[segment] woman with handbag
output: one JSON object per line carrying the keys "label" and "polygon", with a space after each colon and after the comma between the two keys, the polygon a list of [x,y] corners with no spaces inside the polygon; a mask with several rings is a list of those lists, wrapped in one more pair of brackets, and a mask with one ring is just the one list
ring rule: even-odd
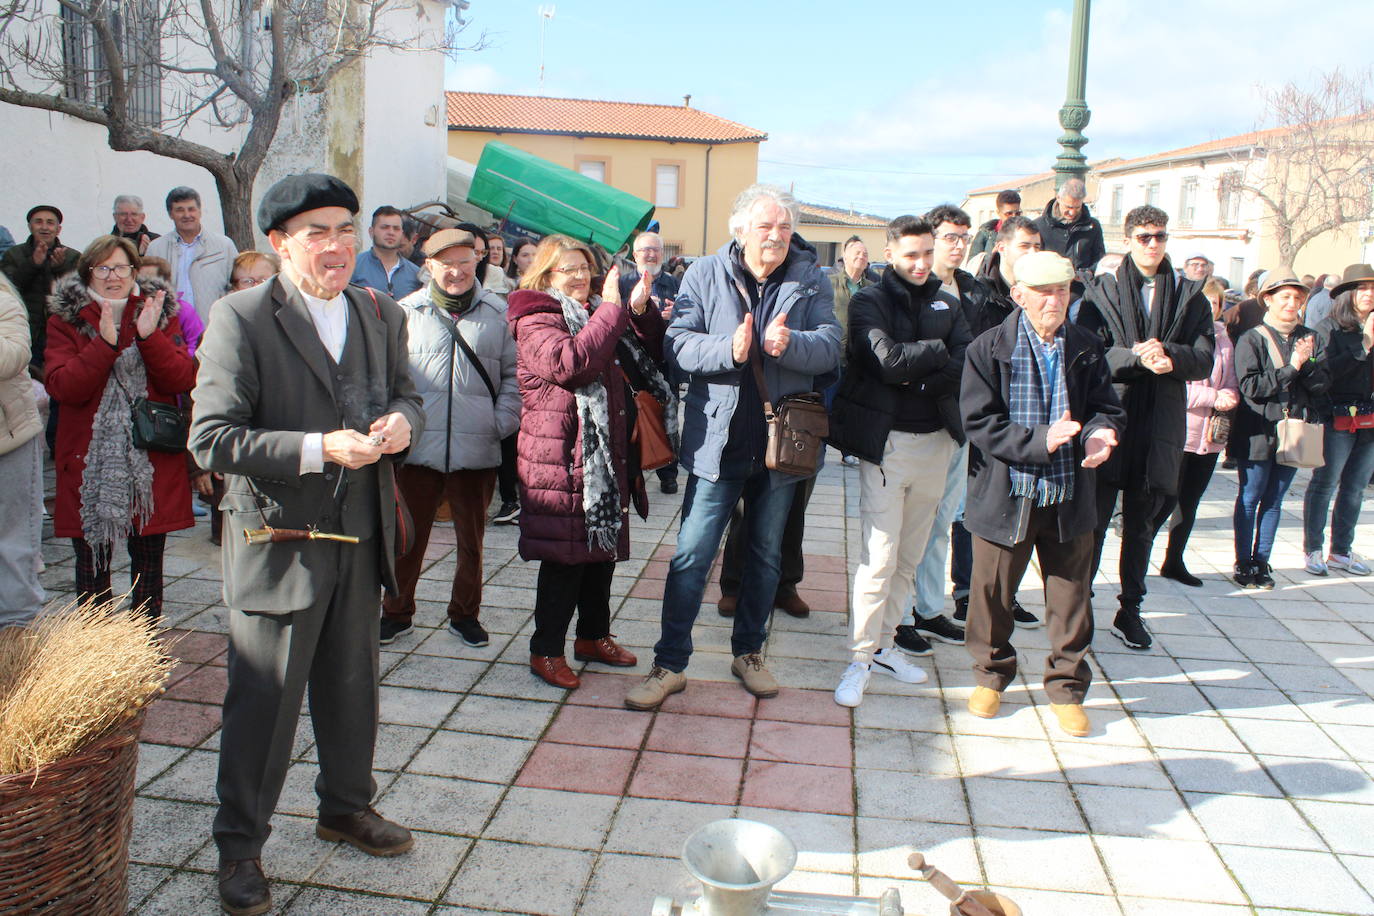
{"label": "woman with handbag", "polygon": [[[1353,550],[1353,540],[1366,484],[1374,473],[1374,360],[1370,356],[1374,343],[1374,267],[1366,263],[1348,266],[1341,282],[1334,289],[1330,314],[1315,327],[1327,355],[1331,379],[1329,395],[1332,410],[1324,431],[1324,465],[1314,470],[1304,498],[1304,537],[1305,569],[1315,575],[1326,575],[1331,568],[1361,577],[1371,574],[1370,564]],[[1323,559],[1324,536],[1333,493],[1337,502],[1331,518],[1331,554]]]}
{"label": "woman with handbag", "polygon": [[1166,498],[1155,520],[1156,533],[1172,518],[1165,559],[1160,568],[1160,575],[1189,586],[1199,587],[1203,582],[1187,569],[1184,552],[1195,522],[1200,501],[1213,475],[1218,457],[1227,443],[1235,409],[1241,400],[1234,367],[1234,349],[1220,318],[1225,287],[1217,278],[1210,278],[1202,289],[1211,304],[1216,336],[1212,374],[1204,379],[1187,382],[1187,429],[1177,497]]}
{"label": "woman with handbag", "polygon": [[132,606],[155,618],[162,613],[162,562],[166,533],[193,526],[185,444],[185,424],[176,408],[176,396],[191,391],[196,371],[182,334],[177,299],[160,280],[135,281],[141,258],[132,242],[122,238],[103,235],[91,243],[78,259],[76,273],[61,280],[49,301],[46,386],[52,399],[60,403],[55,458],[57,477],[54,534],[72,538],[76,554],[76,583],[78,599],[104,601],[111,596],[110,566],[114,542],[126,540],[131,562]]}
{"label": "woman with handbag", "polygon": [[1269,561],[1280,516],[1281,503],[1299,467],[1319,466],[1325,395],[1331,381],[1322,341],[1300,321],[1308,290],[1296,277],[1270,276],[1257,296],[1264,313],[1261,323],[1240,335],[1235,347],[1235,367],[1242,399],[1231,429],[1231,443],[1237,463],[1239,486],[1233,517],[1236,562],[1232,579],[1242,588],[1272,589],[1275,585]]}
{"label": "woman with handbag", "polygon": [[600,299],[591,294],[596,261],[588,245],[556,234],[542,240],[519,289],[509,294],[507,318],[516,341],[518,382],[522,400],[517,462],[521,501],[519,553],[524,560],[540,560],[534,613],[535,629],[530,642],[532,672],[553,686],[574,690],[580,681],[564,659],[566,633],[575,611],[578,615],[575,660],[622,666],[635,666],[637,658],[614,642],[610,633],[610,589],[615,562],[629,558],[629,507],[633,493],[642,515],[647,511],[637,449],[631,444],[636,415],[630,377],[637,376],[645,389],[660,392],[669,411],[675,403],[661,368],[664,325],[657,309],[649,308],[649,291],[644,281],[634,287],[626,304],[620,301],[618,269],[608,272]]}

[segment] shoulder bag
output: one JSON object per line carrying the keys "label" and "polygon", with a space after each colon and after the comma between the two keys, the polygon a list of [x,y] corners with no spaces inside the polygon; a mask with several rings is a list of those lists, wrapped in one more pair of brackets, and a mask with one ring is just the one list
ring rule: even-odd
{"label": "shoulder bag", "polygon": [[759,359],[751,355],[750,362],[763,404],[767,433],[765,464],[768,469],[799,476],[811,476],[817,472],[825,438],[829,433],[828,414],[821,393],[811,392],[784,396],[774,406],[765,381]]}
{"label": "shoulder bag", "polygon": [[[1283,408],[1283,418],[1276,422],[1277,446],[1275,456],[1279,464],[1296,468],[1316,468],[1324,465],[1324,424],[1312,423],[1303,418],[1290,417],[1290,407],[1286,404]],[[1285,364],[1275,336],[1270,328],[1262,324],[1256,328],[1264,336],[1268,350],[1276,369],[1281,369]]]}
{"label": "shoulder bag", "polygon": [[494,404],[498,401],[498,395],[497,390],[479,358],[457,329],[455,321],[442,313],[443,310],[435,306],[440,321],[451,336],[454,342],[466,356],[485,385]]}
{"label": "shoulder bag", "polygon": [[185,451],[188,439],[188,428],[186,420],[178,406],[148,399],[144,394],[134,398],[112,373],[110,377],[131,401],[132,446],[141,450],[175,453]]}

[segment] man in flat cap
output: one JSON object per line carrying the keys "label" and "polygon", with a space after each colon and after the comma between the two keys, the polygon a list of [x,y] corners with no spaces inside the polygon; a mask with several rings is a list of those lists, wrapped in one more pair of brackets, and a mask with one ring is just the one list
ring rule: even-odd
{"label": "man in flat cap", "polygon": [[1044,582],[1045,617],[1050,643],[1043,684],[1063,732],[1084,737],[1091,728],[1081,705],[1092,675],[1084,658],[1094,632],[1089,593],[1097,516],[1095,471],[1111,454],[1124,427],[1125,413],[1112,386],[1102,345],[1093,334],[1065,321],[1075,271],[1068,260],[1055,252],[1035,252],[1018,260],[1011,294],[1018,307],[1005,320],[976,339],[966,350],[960,400],[965,433],[971,446],[965,524],[973,539],[973,564],[966,640],[977,684],[967,704],[971,714],[989,719],[998,713],[1002,692],[1015,678],[1018,657],[1010,641],[1014,626],[1012,605],[1032,552],[1036,553]]}
{"label": "man in flat cap", "polygon": [[[413,844],[409,831],[380,817],[371,807],[378,704],[378,604],[383,586],[395,593],[394,553],[398,527],[393,464],[422,430],[421,405],[408,371],[406,322],[399,306],[386,295],[348,286],[356,257],[358,199],[348,186],[330,175],[306,174],[285,178],[266,192],[258,208],[258,223],[282,261],[280,275],[218,301],[202,346],[189,446],[199,466],[225,474],[224,597],[230,612],[230,645],[217,790],[221,803],[212,829],[220,854],[219,890],[223,911],[238,916],[267,912],[272,900],[259,859],[287,770],[306,685],[320,764],[318,835],[382,857],[406,852]],[[271,543],[249,542],[251,529],[269,532]],[[310,534],[342,536],[348,540],[312,538]]]}

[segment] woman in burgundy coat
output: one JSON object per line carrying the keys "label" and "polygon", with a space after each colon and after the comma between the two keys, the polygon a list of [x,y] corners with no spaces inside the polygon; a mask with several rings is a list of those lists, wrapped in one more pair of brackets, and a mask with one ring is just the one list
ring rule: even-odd
{"label": "woman in burgundy coat", "polygon": [[177,395],[190,391],[195,381],[195,368],[181,330],[176,296],[157,280],[136,280],[141,257],[130,240],[105,235],[92,242],[78,260],[76,273],[61,280],[49,301],[45,383],[50,397],[60,405],[55,452],[56,476],[55,536],[72,538],[76,553],[76,583],[79,600],[108,600],[112,549],[116,541],[127,541],[134,581],[132,604],[151,616],[160,616],[162,603],[162,562],[166,533],[193,526],[186,452],[144,451],[132,444],[132,403],[139,398],[175,405]]}
{"label": "woman in burgundy coat", "polygon": [[634,487],[643,496],[637,449],[629,444],[635,416],[632,388],[652,391],[660,401],[670,392],[660,370],[664,325],[656,309],[648,308],[648,291],[642,282],[631,291],[629,303],[620,302],[617,269],[609,271],[601,299],[591,295],[596,260],[587,245],[556,234],[542,240],[520,287],[509,295],[507,318],[517,345],[517,377],[523,402],[516,461],[521,490],[520,553],[525,560],[540,560],[531,651],[531,671],[552,685],[573,690],[580,682],[564,659],[565,634],[576,610],[578,618],[574,648],[575,660],[633,667],[637,659],[610,638],[610,586],[615,563],[629,557],[629,508]]}

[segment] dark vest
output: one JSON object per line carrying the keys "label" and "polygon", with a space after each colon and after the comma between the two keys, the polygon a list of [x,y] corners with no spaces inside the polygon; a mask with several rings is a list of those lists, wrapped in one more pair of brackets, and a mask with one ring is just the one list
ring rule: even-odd
{"label": "dark vest", "polygon": [[[348,327],[341,359],[336,362],[326,349],[325,356],[333,381],[334,395],[337,411],[335,429],[350,428],[366,434],[371,423],[385,412],[386,401],[377,389],[377,374],[369,364],[360,315],[352,301],[345,297],[348,314]],[[336,483],[341,472],[344,476],[343,484],[335,489],[335,498],[321,510],[319,528],[323,531],[369,538],[380,531],[378,465],[374,464],[353,471],[330,464],[325,464],[326,479]]]}

